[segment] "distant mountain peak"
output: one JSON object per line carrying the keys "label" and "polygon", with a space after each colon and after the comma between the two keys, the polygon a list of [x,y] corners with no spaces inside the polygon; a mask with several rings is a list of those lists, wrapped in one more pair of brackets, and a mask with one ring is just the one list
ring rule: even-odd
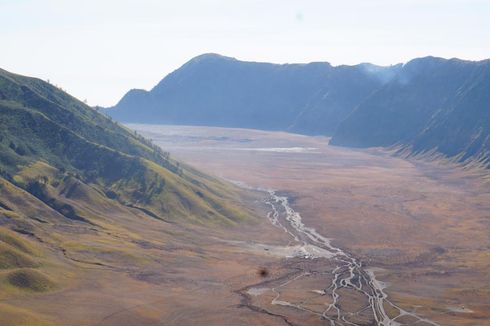
{"label": "distant mountain peak", "polygon": [[[391,78],[395,71],[390,67],[380,67],[369,72],[358,66],[343,66],[335,67],[327,62],[316,62],[301,64],[277,64],[262,62],[244,61],[214,53],[207,53],[195,57],[163,79],[148,92],[132,90],[126,94],[120,102],[106,113],[118,120],[126,122],[212,125],[275,130],[286,129],[297,132],[316,134],[331,134],[339,123],[367,96]],[[328,98],[324,94],[331,94]]]}
{"label": "distant mountain peak", "polygon": [[[469,156],[482,154],[490,148],[489,124],[487,116],[490,67],[488,59],[479,62],[430,56],[414,59],[404,64],[381,66],[369,63],[333,66],[326,62],[316,62],[304,64],[279,64],[243,61],[213,53],[207,53],[196,57],[164,78],[150,92],[132,90],[112,109],[105,112],[115,119],[125,122],[200,125],[293,131],[299,133],[333,135],[332,144],[364,147],[369,146],[390,146],[396,143],[411,145],[423,150],[435,148],[449,156],[465,153]],[[479,127],[484,127],[484,133],[478,133]]]}
{"label": "distant mountain peak", "polygon": [[205,53],[195,57],[188,61],[188,63],[197,63],[205,61],[216,60],[224,60],[237,61],[237,59],[235,58],[222,55],[215,53]]}

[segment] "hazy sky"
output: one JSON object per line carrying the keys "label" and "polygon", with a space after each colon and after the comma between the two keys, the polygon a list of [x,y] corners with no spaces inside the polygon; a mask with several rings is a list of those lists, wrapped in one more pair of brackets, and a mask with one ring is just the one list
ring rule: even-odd
{"label": "hazy sky", "polygon": [[386,65],[406,61],[414,57],[430,55],[478,60],[490,57],[490,0],[261,0],[137,0],[0,0],[0,67],[10,71],[50,80],[80,99],[87,99],[90,105],[114,105],[129,88],[151,89],[162,77],[200,53],[213,52],[246,60],[286,63],[318,61],[328,61],[335,65],[368,62]]}

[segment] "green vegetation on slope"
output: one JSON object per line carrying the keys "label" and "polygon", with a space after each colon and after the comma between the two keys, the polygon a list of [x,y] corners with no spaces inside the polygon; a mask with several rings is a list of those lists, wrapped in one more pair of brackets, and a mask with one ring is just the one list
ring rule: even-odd
{"label": "green vegetation on slope", "polygon": [[207,178],[171,159],[168,154],[142,137],[130,131],[53,86],[40,80],[0,71],[0,172],[2,177],[32,194],[46,204],[68,218],[85,221],[62,197],[70,193],[68,184],[72,184],[72,191],[76,186],[76,180],[104,194],[107,198],[132,207],[137,207],[167,219],[189,218],[198,221],[213,220],[221,223],[243,218],[243,213],[227,204],[229,191],[221,191],[228,187],[215,179]]}
{"label": "green vegetation on slope", "polygon": [[211,228],[229,226],[250,216],[251,212],[241,204],[240,197],[233,186],[206,175],[171,158],[169,154],[142,137],[51,85],[38,79],[20,76],[0,70],[0,301],[0,325],[33,325],[50,324],[49,318],[33,310],[19,309],[5,302],[16,297],[51,295],[76,286],[87,270],[115,270],[136,273],[152,264],[159,264],[151,253],[151,248],[162,248],[165,239],[176,229],[201,228],[209,232]]}

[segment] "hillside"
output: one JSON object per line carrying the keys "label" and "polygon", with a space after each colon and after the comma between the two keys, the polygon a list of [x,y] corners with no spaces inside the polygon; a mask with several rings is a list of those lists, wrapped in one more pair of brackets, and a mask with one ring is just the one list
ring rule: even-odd
{"label": "hillside", "polygon": [[412,60],[406,64],[394,79],[362,102],[359,106],[346,120],[341,123],[331,142],[331,144],[356,147],[389,146],[398,145],[409,150],[413,154],[435,151],[462,161],[473,158],[485,165],[490,162],[490,61],[471,62],[455,59],[447,60],[439,58],[429,57]]}
{"label": "hillside", "polygon": [[[225,185],[175,161],[165,152],[142,137],[126,129],[65,93],[41,80],[15,75],[1,70],[0,75],[0,149],[0,168],[5,179],[30,192],[30,188],[41,188],[45,191],[53,185],[70,178],[101,191],[110,199],[126,205],[141,205],[171,218],[184,217],[198,217],[202,210],[223,221],[229,220],[230,216],[237,216],[226,211],[224,201],[219,199],[220,191]],[[40,175],[24,178],[23,173],[29,169]],[[35,165],[46,171],[31,168]]]}
{"label": "hillside", "polygon": [[[123,127],[55,87],[38,79],[21,76],[0,69],[0,298],[1,302],[40,293],[58,291],[79,282],[85,270],[96,268],[133,272],[147,268],[154,259],[143,249],[154,248],[158,241],[177,241],[173,235],[181,228],[200,228],[212,229],[232,226],[253,216],[252,212],[242,204],[242,197],[233,186],[223,183],[171,158],[169,154],[142,137]],[[0,324],[50,324],[44,317],[2,302],[0,309]],[[186,231],[178,241],[187,241],[192,232]]]}
{"label": "hillside", "polygon": [[112,108],[104,111],[120,122],[201,125],[265,129],[270,130],[285,130],[309,134],[332,134],[338,125],[363,99],[390,79],[400,66],[380,67],[368,64],[334,67],[327,63],[293,64],[282,65],[266,63],[246,62],[214,54],[205,54],[194,58],[172,73],[167,76],[150,91],[140,90],[131,90]]}

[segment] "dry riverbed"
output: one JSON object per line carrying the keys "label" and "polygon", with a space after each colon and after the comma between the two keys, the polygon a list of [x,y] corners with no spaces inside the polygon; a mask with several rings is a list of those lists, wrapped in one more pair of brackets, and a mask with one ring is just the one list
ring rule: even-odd
{"label": "dry riverbed", "polygon": [[[286,245],[270,244],[252,239],[237,245],[247,252],[261,252],[272,259],[269,265],[272,274],[263,280],[248,284],[236,290],[242,297],[242,305],[255,313],[278,323],[306,324],[367,325],[373,322],[385,325],[409,324],[480,325],[490,323],[490,189],[479,172],[469,171],[438,162],[411,161],[393,157],[381,150],[355,150],[329,146],[327,138],[251,130],[199,127],[131,125],[130,127],[151,138],[174,156],[210,173],[252,188],[275,189],[280,198],[287,198],[289,213],[279,198],[269,197],[270,210],[269,221],[288,238]],[[300,213],[303,226],[287,218],[288,214]],[[305,229],[315,233],[303,234]]]}

